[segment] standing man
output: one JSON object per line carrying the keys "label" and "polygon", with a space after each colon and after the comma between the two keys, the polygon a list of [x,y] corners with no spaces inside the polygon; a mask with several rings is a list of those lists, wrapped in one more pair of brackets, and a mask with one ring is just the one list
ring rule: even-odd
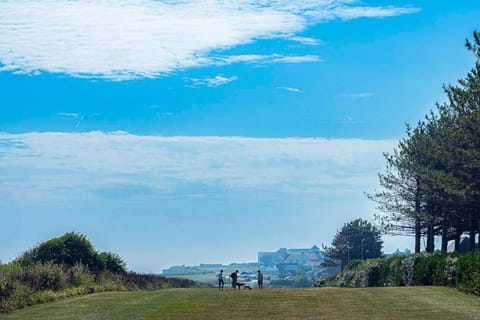
{"label": "standing man", "polygon": [[257,275],[258,287],[259,289],[263,289],[263,274],[260,269],[259,271],[258,269],[258,277]]}
{"label": "standing man", "polygon": [[232,288],[236,289],[237,284],[238,274],[239,271],[237,269],[234,273],[233,271],[231,275],[230,274],[231,280]]}
{"label": "standing man", "polygon": [[223,291],[224,287],[224,281],[223,268],[218,275],[217,273],[218,284],[218,288]]}

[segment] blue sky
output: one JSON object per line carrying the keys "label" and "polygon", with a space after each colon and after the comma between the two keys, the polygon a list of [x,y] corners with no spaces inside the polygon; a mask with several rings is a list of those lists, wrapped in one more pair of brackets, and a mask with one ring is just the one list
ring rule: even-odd
{"label": "blue sky", "polygon": [[[414,123],[444,97],[441,86],[465,75],[474,60],[463,47],[464,39],[480,27],[480,3],[476,1],[402,1],[303,0],[180,1],[122,0],[80,1],[57,0],[33,1],[0,0],[0,213],[4,229],[0,235],[0,259],[6,262],[34,244],[71,230],[85,233],[101,249],[120,253],[136,271],[158,272],[169,265],[211,262],[255,261],[257,251],[328,244],[342,224],[359,217],[371,218],[376,209],[362,194],[377,188],[377,174],[385,166],[381,153],[390,151],[404,134],[405,123]],[[412,239],[385,238],[385,252],[412,246]]]}

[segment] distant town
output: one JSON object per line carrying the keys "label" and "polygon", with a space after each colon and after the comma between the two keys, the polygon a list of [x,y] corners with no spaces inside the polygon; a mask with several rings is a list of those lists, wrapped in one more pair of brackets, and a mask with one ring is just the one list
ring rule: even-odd
{"label": "distant town", "polygon": [[[212,284],[216,283],[216,275],[220,269],[223,269],[227,278],[227,285],[229,280],[228,275],[235,270],[239,270],[241,280],[246,283],[250,283],[255,286],[256,276],[256,272],[259,268],[264,274],[267,286],[272,287],[306,287],[311,286],[312,282],[322,276],[334,275],[340,271],[340,266],[323,266],[324,259],[324,252],[317,246],[315,245],[310,248],[281,248],[276,251],[270,252],[258,252],[258,262],[222,264],[200,264],[197,266],[173,266],[163,270],[162,275],[167,276],[183,277],[202,282]],[[407,249],[403,252],[397,249],[397,251],[389,255],[402,255],[412,253]]]}

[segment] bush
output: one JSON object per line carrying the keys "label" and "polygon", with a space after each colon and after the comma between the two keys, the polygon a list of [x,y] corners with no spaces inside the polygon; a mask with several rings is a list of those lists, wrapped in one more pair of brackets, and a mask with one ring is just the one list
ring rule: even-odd
{"label": "bush", "polygon": [[73,265],[80,264],[87,265],[90,269],[97,272],[105,270],[105,262],[100,255],[96,251],[90,241],[82,234],[74,232],[70,232],[56,238],[47,241],[28,251],[16,260],[22,265],[27,266],[38,263],[45,263],[49,262],[60,265],[75,266]]}
{"label": "bush", "polygon": [[16,261],[6,265],[0,265],[0,312],[10,311],[32,305],[56,300],[68,297],[107,291],[138,290],[153,290],[177,287],[192,287],[196,285],[194,281],[188,279],[172,278],[148,274],[140,274],[132,272],[120,273],[105,271],[98,274],[91,273],[86,265],[78,264],[73,266],[59,265],[51,263],[40,263],[28,266],[23,266]]}
{"label": "bush", "polygon": [[312,286],[312,282],[306,275],[302,275],[294,278],[292,285],[292,286],[296,288],[301,288],[310,287]]}
{"label": "bush", "polygon": [[95,282],[95,278],[93,274],[89,271],[88,267],[82,264],[77,264],[72,267],[68,269],[67,277],[68,281],[68,282],[71,286],[76,287],[83,285],[90,285],[94,283]]}
{"label": "bush", "polygon": [[104,252],[99,254],[105,266],[105,270],[115,273],[119,273],[126,272],[126,264],[124,260],[117,254],[109,252]]}
{"label": "bush", "polygon": [[456,273],[456,281],[457,287],[463,291],[477,295],[480,295],[480,251],[473,253],[469,253],[458,256],[457,262]]}
{"label": "bush", "polygon": [[143,289],[152,290],[175,287],[191,287],[196,286],[195,282],[189,279],[167,278],[156,275],[126,272],[126,263],[116,254],[108,252],[100,253],[96,252],[93,246],[84,235],[72,232],[43,243],[28,251],[12,262],[7,264],[0,264],[0,312],[5,312],[36,304],[74,296],[99,292],[117,290],[134,290]]}
{"label": "bush", "polygon": [[59,290],[65,288],[66,284],[66,276],[61,266],[50,263],[44,264],[38,264],[26,267],[23,269],[23,273],[19,280],[26,285],[33,291],[48,290]]}
{"label": "bush", "polygon": [[331,280],[328,284],[336,286],[356,287],[375,286],[419,286],[423,285],[452,286],[456,286],[463,291],[474,294],[480,295],[480,251],[458,255],[447,255],[442,253],[428,254],[420,254],[408,256],[386,258],[367,260],[360,263],[356,261],[348,265],[346,269],[336,276],[335,280]]}
{"label": "bush", "polygon": [[358,269],[362,268],[364,260],[359,260],[355,259],[357,260],[352,260],[345,266],[344,270],[351,270],[349,271],[360,270]]}

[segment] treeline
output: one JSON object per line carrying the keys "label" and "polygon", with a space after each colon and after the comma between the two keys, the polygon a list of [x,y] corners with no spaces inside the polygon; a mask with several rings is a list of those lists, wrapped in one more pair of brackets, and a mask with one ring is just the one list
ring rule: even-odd
{"label": "treeline", "polygon": [[141,274],[126,271],[126,265],[122,258],[116,254],[107,252],[97,252],[91,242],[82,234],[71,232],[43,243],[26,252],[12,262],[5,264],[0,264],[0,312],[6,312],[32,305],[78,295],[115,290],[151,290],[178,287],[194,287],[196,282],[186,279],[170,278],[149,274]]}
{"label": "treeline", "polygon": [[455,287],[464,292],[477,295],[480,295],[480,252],[473,252],[461,254],[448,254],[438,252],[433,254],[425,253],[407,256],[394,256],[387,258],[372,259],[363,261],[357,260],[353,261],[338,275],[329,279],[321,279],[316,282],[316,286],[334,285],[332,286],[351,287],[418,286],[430,285]]}
{"label": "treeline", "polygon": [[441,251],[446,253],[448,241],[455,240],[455,249],[458,250],[461,236],[468,232],[470,251],[476,249],[475,237],[480,231],[480,33],[474,32],[472,41],[466,40],[466,48],[476,57],[475,65],[468,74],[455,85],[445,85],[444,90],[448,98],[447,102],[440,104],[413,127],[407,126],[407,137],[402,139],[392,154],[385,154],[387,165],[386,172],[378,176],[382,190],[369,197],[377,202],[383,213],[377,217],[384,231],[394,234],[415,235],[415,253],[420,252],[421,238],[426,237],[425,252],[435,252],[435,236],[441,237]]}

